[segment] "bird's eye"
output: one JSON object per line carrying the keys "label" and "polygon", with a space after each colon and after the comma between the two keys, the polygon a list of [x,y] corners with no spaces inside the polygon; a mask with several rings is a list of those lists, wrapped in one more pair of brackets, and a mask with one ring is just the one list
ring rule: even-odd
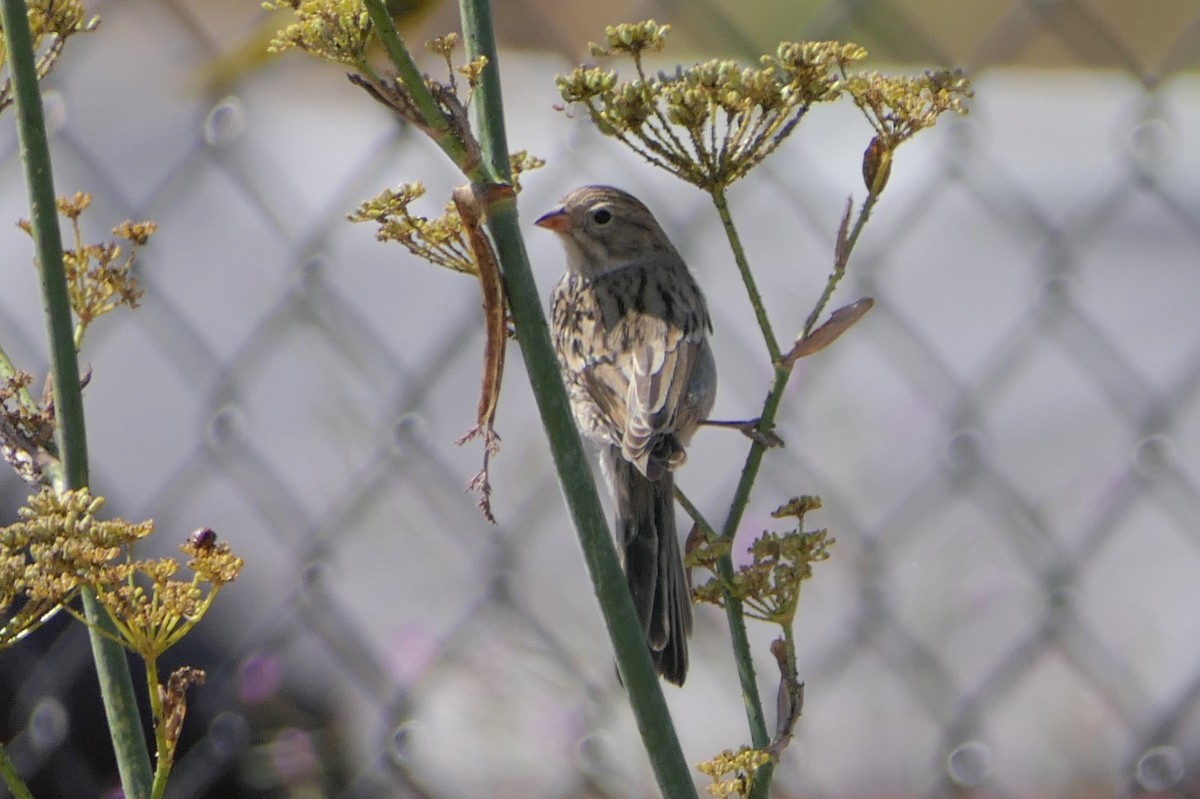
{"label": "bird's eye", "polygon": [[612,213],[606,208],[601,208],[596,210],[592,214],[592,218],[597,224],[604,225],[610,222],[612,218]]}

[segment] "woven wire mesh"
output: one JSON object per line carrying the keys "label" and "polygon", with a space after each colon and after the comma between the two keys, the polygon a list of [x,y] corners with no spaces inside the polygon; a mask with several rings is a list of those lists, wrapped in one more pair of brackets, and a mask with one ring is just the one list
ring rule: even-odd
{"label": "woven wire mesh", "polygon": [[[698,275],[713,307],[721,385],[715,416],[741,419],[757,413],[771,372],[714,212],[702,195],[648,169],[577,119],[554,110],[553,78],[609,23],[652,15],[675,26],[681,61],[700,51],[752,55],[781,37],[859,39],[879,64],[968,66],[977,84],[973,112],[906,146],[839,296],[874,296],[877,308],[834,347],[801,363],[778,425],[787,449],[771,451],[739,540],[771,526],[769,511],[798,492],[824,496],[820,520],[839,540],[806,589],[796,627],[807,705],[776,781],[778,796],[1196,796],[1200,782],[1200,579],[1200,327],[1194,321],[1199,288],[1200,12],[1193,3],[997,1],[965,5],[871,0],[803,4],[621,3],[585,8],[529,1],[498,4],[510,141],[549,160],[528,182],[520,204],[529,220],[574,184],[608,181],[650,204]],[[245,74],[216,96],[198,89],[197,73],[259,22],[254,3],[97,2],[104,32],[75,41],[48,84],[58,192],[92,191],[95,236],[125,218],[155,218],[161,229],[140,262],[144,307],[97,323],[85,353],[93,484],[118,514],[156,520],[163,552],[197,526],[212,526],[249,561],[245,572],[171,661],[206,667],[210,683],[194,693],[172,796],[648,796],[650,779],[537,423],[520,358],[510,356],[498,424],[504,445],[492,468],[498,526],[485,524],[464,487],[480,465],[479,446],[452,443],[473,423],[483,345],[476,285],[378,243],[344,214],[384,187],[419,178],[432,188],[428,214],[459,180],[434,147],[372,105],[333,67],[295,58]],[[730,193],[775,324],[798,329],[825,280],[846,195],[863,193],[857,169],[870,132],[851,108],[814,111],[791,143]],[[101,796],[115,789],[83,629],[60,622],[0,656],[0,728],[12,755],[45,796]],[[720,612],[699,609],[688,686],[668,693],[686,753],[696,762],[748,739]],[[36,286],[25,238],[1,230],[0,340],[17,363],[45,370]],[[680,483],[709,517],[728,505],[746,442],[715,429],[699,435]],[[0,137],[0,219],[27,216],[12,126]],[[532,229],[526,242],[546,292],[563,268],[558,243]],[[753,628],[759,675],[771,694],[770,629]],[[9,519],[26,489],[4,475],[0,492]],[[422,22],[421,35],[452,27],[452,7]]]}

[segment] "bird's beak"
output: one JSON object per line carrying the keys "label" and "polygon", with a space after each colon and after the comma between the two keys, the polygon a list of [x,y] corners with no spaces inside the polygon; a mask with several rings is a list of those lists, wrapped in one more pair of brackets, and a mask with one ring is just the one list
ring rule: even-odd
{"label": "bird's beak", "polygon": [[560,233],[568,231],[572,226],[572,222],[570,217],[562,206],[557,206],[540,217],[535,221],[535,225]]}

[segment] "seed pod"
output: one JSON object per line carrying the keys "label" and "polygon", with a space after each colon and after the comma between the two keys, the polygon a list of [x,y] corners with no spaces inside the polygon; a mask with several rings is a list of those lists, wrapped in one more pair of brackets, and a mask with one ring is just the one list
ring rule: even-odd
{"label": "seed pod", "polygon": [[879,137],[875,136],[864,153],[862,169],[864,180],[868,191],[876,195],[881,194],[889,179],[892,160],[892,150]]}

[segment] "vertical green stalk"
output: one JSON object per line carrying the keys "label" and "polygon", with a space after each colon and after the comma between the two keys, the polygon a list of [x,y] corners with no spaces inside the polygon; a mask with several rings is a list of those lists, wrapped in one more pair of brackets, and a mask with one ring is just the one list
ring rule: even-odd
{"label": "vertical green stalk", "polygon": [[161,799],[165,792],[169,775],[173,766],[174,754],[171,743],[167,739],[167,734],[163,698],[157,689],[160,684],[157,657],[152,656],[145,659],[147,681],[150,688],[149,695],[152,711],[152,716],[155,721],[155,732],[157,759],[151,792],[151,799]]}
{"label": "vertical green stalk", "polygon": [[[88,466],[82,397],[74,340],[73,322],[66,283],[51,166],[28,13],[24,0],[0,0],[0,9],[14,90],[21,156],[24,161],[31,208],[31,221],[49,342],[57,426],[56,437],[65,485],[55,485],[57,490],[82,488],[88,485]],[[83,601],[95,662],[123,787],[128,799],[146,799],[151,784],[150,765],[124,648],[100,634],[97,626],[111,624],[90,590],[84,592]]]}
{"label": "vertical green stalk", "polygon": [[[115,636],[115,630],[107,613],[90,589],[83,589],[82,597],[85,616],[88,621],[89,637],[101,692],[124,794],[129,799],[144,799],[150,796],[152,776],[146,741],[126,653],[122,646],[103,632]],[[158,686],[149,686],[149,691],[155,692]]]}
{"label": "vertical green stalk", "polygon": [[[524,246],[514,197],[510,193],[493,199],[487,206],[488,225],[502,266],[508,300],[539,410],[550,442],[552,454],[615,652],[619,670],[660,789],[665,797],[697,797],[695,785],[677,737],[632,602],[563,385],[542,304]],[[487,56],[488,62],[475,93],[477,127],[485,160],[496,177],[508,181],[509,171],[497,59],[489,0],[461,0],[462,23],[469,57]]]}
{"label": "vertical green stalk", "polygon": [[[62,244],[58,221],[48,145],[26,6],[23,0],[3,0],[4,32],[14,87],[19,139],[30,197],[32,230],[43,298],[43,305],[51,351],[51,371],[55,392],[55,403],[60,449],[68,487],[82,487],[87,485],[87,456],[78,368],[74,349],[73,322],[62,264]],[[75,386],[76,390],[59,391],[65,386]]]}
{"label": "vertical green stalk", "polygon": [[663,797],[696,797],[695,787],[675,731],[617,556],[592,476],[564,390],[537,289],[525,256],[513,200],[489,208],[489,227],[504,270],[505,284],[523,355],[539,409],[550,442],[552,455],[614,649],[618,667]]}
{"label": "vertical green stalk", "polygon": [[493,27],[490,0],[460,0],[460,14],[468,60],[481,56],[488,58],[488,65],[480,77],[480,84],[472,102],[473,126],[495,177],[505,182],[511,180],[503,101],[498,69],[499,65]]}

